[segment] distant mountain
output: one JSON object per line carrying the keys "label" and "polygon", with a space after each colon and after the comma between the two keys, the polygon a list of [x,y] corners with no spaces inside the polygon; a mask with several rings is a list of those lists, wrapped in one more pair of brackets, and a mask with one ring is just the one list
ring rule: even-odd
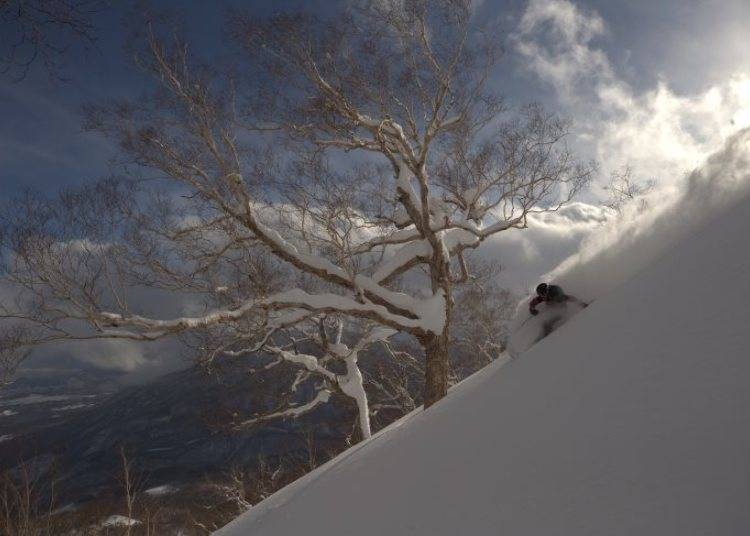
{"label": "distant mountain", "polygon": [[[178,489],[213,475],[225,473],[233,466],[244,467],[257,465],[259,456],[272,461],[286,456],[307,457],[311,441],[320,458],[327,459],[345,447],[352,433],[356,409],[346,396],[334,395],[332,402],[297,420],[271,421],[251,428],[235,429],[237,420],[276,409],[280,402],[277,390],[267,388],[277,383],[290,386],[297,368],[283,365],[262,374],[253,374],[248,359],[228,362],[210,375],[198,367],[172,373],[144,385],[120,388],[112,377],[81,374],[65,380],[56,375],[40,375],[20,379],[0,397],[0,469],[14,468],[22,460],[41,474],[56,474],[59,502],[79,504],[106,494],[119,492],[120,448],[124,448],[145,488],[168,486]],[[304,384],[293,397],[304,399],[307,395]]]}
{"label": "distant mountain", "polygon": [[22,370],[14,381],[0,391],[0,437],[4,437],[6,442],[33,432],[38,432],[66,421],[76,414],[94,406],[123,387],[118,382],[121,373],[94,369],[80,369],[73,373],[68,369],[39,368]]}

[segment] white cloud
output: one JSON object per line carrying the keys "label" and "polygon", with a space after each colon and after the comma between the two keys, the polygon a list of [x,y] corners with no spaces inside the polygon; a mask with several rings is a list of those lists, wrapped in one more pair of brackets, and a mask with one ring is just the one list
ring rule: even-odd
{"label": "white cloud", "polygon": [[609,61],[603,52],[592,47],[592,40],[606,33],[605,23],[596,13],[586,14],[582,12],[573,4],[567,1],[553,0],[531,0],[522,16],[517,33],[514,37],[516,49],[528,61],[527,66],[542,79],[553,84],[565,99],[573,99],[576,88],[585,77],[602,76],[613,77]]}
{"label": "white cloud", "polygon": [[564,207],[556,212],[533,214],[529,216],[527,229],[521,230],[511,229],[493,236],[478,250],[477,254],[481,259],[501,264],[500,283],[515,292],[524,293],[537,284],[543,274],[551,270],[559,263],[577,251],[583,240],[613,217],[613,211],[605,207],[578,202]]}
{"label": "white cloud", "polygon": [[578,147],[600,161],[604,177],[626,165],[630,165],[638,178],[655,178],[664,183],[675,183],[721,146],[731,134],[750,125],[750,74],[739,71],[723,82],[696,94],[679,95],[671,90],[667,81],[660,81],[656,87],[640,94],[618,76],[606,54],[596,46],[596,38],[607,38],[606,24],[597,13],[583,11],[569,0],[530,0],[513,37],[515,48],[531,71],[555,89],[563,113],[575,119],[574,131]]}
{"label": "white cloud", "polygon": [[[607,223],[585,218],[566,221],[565,213],[549,216],[549,221],[536,221],[526,232],[502,235],[490,250],[510,263],[506,276],[513,286],[531,287],[541,279],[551,279],[563,285],[567,290],[586,299],[595,299],[629,278],[671,246],[750,192],[750,130],[741,130],[750,126],[750,74],[739,70],[720,83],[693,94],[676,94],[665,79],[640,94],[620,77],[596,40],[608,38],[607,25],[597,13],[584,11],[569,0],[529,0],[512,42],[529,70],[553,88],[563,114],[575,119],[573,134],[577,148],[601,162],[604,181],[612,171],[631,165],[637,178],[657,178],[659,187],[647,197],[645,206],[635,202],[619,217],[603,211],[600,215]],[[576,205],[594,216],[597,207],[580,204]],[[545,275],[542,266],[560,265]]]}
{"label": "white cloud", "polygon": [[133,341],[113,340],[102,339],[104,340],[65,343],[65,351],[73,355],[76,359],[100,368],[127,372],[131,372],[149,362],[144,353],[144,346]]}
{"label": "white cloud", "polygon": [[584,299],[595,299],[629,279],[668,249],[672,244],[688,238],[691,233],[699,230],[711,220],[737,203],[746,202],[750,191],[750,127],[730,137],[723,148],[708,159],[701,167],[690,174],[683,183],[654,192],[646,198],[645,209],[637,202],[626,208],[622,216],[613,220],[582,241],[580,250],[545,277],[561,284],[568,290]]}

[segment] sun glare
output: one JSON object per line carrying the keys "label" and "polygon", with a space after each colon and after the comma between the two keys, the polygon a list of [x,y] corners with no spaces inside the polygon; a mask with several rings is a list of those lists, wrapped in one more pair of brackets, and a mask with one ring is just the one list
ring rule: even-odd
{"label": "sun glare", "polygon": [[735,127],[739,129],[750,127],[750,76],[743,74],[733,81],[732,88],[734,92],[738,106],[737,110],[734,114],[732,120]]}

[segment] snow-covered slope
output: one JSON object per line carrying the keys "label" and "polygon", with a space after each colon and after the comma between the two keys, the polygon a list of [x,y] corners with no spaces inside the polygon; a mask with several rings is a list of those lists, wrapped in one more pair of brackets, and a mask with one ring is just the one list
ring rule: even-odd
{"label": "snow-covered slope", "polygon": [[750,275],[750,201],[745,200],[677,244],[623,285],[605,295],[555,333],[506,366],[492,365],[453,390],[447,398],[426,412],[413,415],[276,494],[217,533],[222,536],[355,535],[596,535],[663,535],[750,534]]}

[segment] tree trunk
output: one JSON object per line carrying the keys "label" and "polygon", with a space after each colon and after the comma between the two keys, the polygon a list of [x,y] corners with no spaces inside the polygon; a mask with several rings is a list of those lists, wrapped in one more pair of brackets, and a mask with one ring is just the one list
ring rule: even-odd
{"label": "tree trunk", "polygon": [[357,399],[358,413],[361,434],[363,439],[369,439],[371,436],[371,428],[369,414],[369,408],[368,401],[366,395],[362,397]]}
{"label": "tree trunk", "polygon": [[425,353],[426,362],[425,367],[424,408],[427,408],[447,395],[448,383],[449,354],[448,350],[449,342],[449,329],[453,306],[451,274],[449,261],[446,255],[442,254],[440,250],[435,250],[430,268],[432,293],[442,291],[444,299],[444,311],[445,319],[441,334],[428,334],[421,340]]}
{"label": "tree trunk", "polygon": [[338,384],[343,393],[354,399],[357,404],[360,428],[363,439],[367,439],[371,437],[371,428],[369,414],[369,405],[367,395],[363,385],[363,377],[358,365],[358,356],[356,351],[352,351],[349,356],[345,359],[347,370],[346,375],[337,377]]}
{"label": "tree trunk", "polygon": [[448,342],[449,341],[447,326],[441,335],[430,335],[424,338],[422,342],[425,352],[426,360],[424,394],[424,408],[427,408],[439,400],[446,396],[448,385],[448,371],[449,365]]}

